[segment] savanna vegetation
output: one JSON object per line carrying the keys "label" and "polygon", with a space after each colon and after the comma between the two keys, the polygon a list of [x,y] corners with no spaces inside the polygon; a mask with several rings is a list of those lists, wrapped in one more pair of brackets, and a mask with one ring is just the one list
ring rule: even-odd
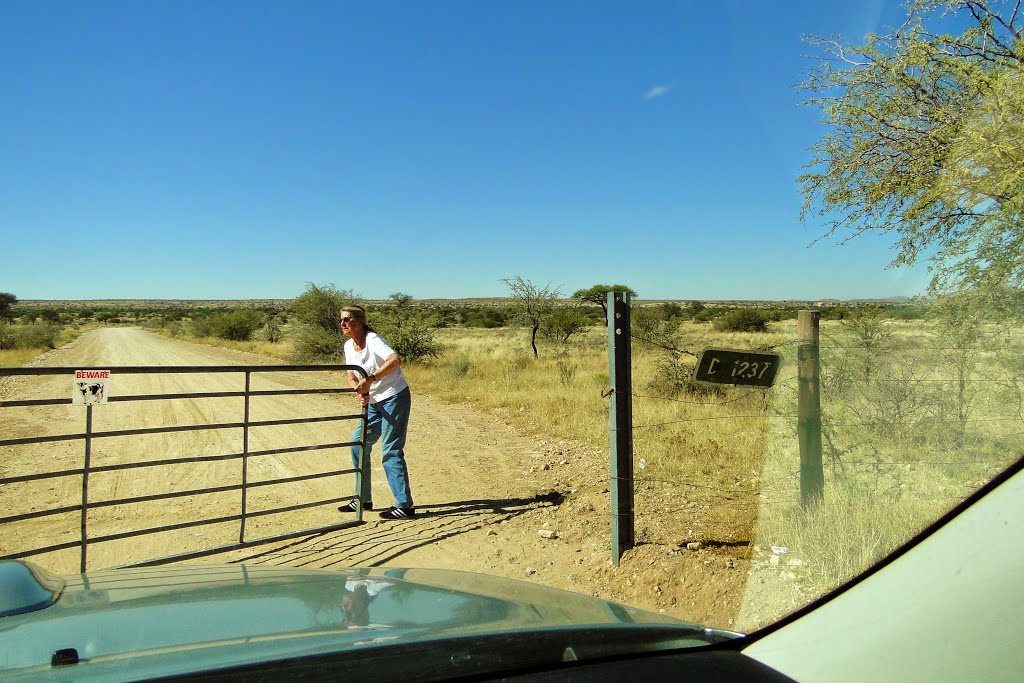
{"label": "savanna vegetation", "polygon": [[[963,294],[910,302],[822,305],[821,386],[826,493],[819,507],[801,508],[796,414],[796,303],[632,302],[635,466],[639,541],[675,544],[680,524],[689,528],[686,537],[787,548],[800,563],[788,585],[797,596],[788,608],[847,579],[885,554],[1014,459],[1024,445],[1024,381],[1020,381],[1024,344],[1018,304],[994,308],[990,297]],[[295,300],[260,306],[86,307],[11,307],[3,329],[23,334],[41,324],[66,334],[98,325],[142,325],[165,334],[262,353],[287,362],[341,362],[337,316],[340,306],[357,303],[367,307],[370,323],[406,357],[406,372],[417,390],[449,402],[470,404],[541,438],[564,438],[603,450],[608,446],[608,374],[607,331],[601,306],[578,297],[560,299],[522,279],[526,293],[544,300],[539,308],[517,296],[491,301],[420,302],[398,292],[384,301],[366,301],[351,291],[313,283]],[[766,390],[694,383],[692,372],[697,353],[706,346],[774,351],[784,356],[783,370],[774,387]],[[606,479],[589,483],[599,491],[609,486]],[[735,530],[735,537],[719,538],[722,529]]]}

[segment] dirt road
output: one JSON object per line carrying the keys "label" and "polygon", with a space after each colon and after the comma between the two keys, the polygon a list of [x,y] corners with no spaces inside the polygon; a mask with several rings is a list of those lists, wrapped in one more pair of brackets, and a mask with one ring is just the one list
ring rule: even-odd
{"label": "dirt road", "polygon": [[[191,562],[243,561],[312,568],[357,566],[440,567],[502,575],[591,594],[710,625],[732,627],[749,566],[746,549],[647,544],[630,551],[619,567],[611,567],[606,454],[577,444],[529,439],[495,418],[466,407],[443,404],[417,392],[415,385],[407,455],[419,517],[410,521],[384,523],[368,512],[365,525],[215,555]],[[36,365],[77,367],[276,364],[268,358],[175,340],[135,329],[113,328],[92,331],[34,361]],[[239,421],[242,410],[241,398],[113,403],[94,408],[94,430]],[[90,481],[90,498],[98,500],[235,483],[239,476],[236,460],[120,471]],[[238,512],[238,492],[96,509],[90,513],[90,535],[218,517]],[[197,431],[110,440],[93,453],[93,465],[239,452],[241,429]],[[111,566],[232,542],[238,535],[237,521],[98,544],[90,548],[89,568]],[[240,389],[238,373],[223,376],[174,374],[113,377],[111,396],[176,391],[223,391]],[[81,444],[56,443],[0,449],[0,477],[82,466]],[[83,407],[0,410],[0,429],[6,437],[82,432]],[[11,485],[0,491],[0,509],[26,511],[80,502],[80,477]],[[79,516],[71,513],[50,519],[19,522],[0,530],[0,552],[77,539]],[[255,458],[249,476],[256,480],[349,467],[347,449]],[[352,475],[254,489],[249,510],[286,505],[306,499],[343,496],[351,492]],[[249,449],[346,440],[350,425],[328,427],[304,425],[254,431]],[[254,401],[252,420],[336,412],[338,400],[356,409],[353,396]],[[256,520],[247,530],[247,537],[280,532],[348,518],[330,505]],[[70,377],[7,379],[0,388],[4,399],[70,394]],[[36,560],[59,572],[77,571],[78,551],[60,551]],[[392,502],[377,456],[374,467],[374,502],[379,506]],[[253,389],[295,384],[300,378],[267,373]],[[303,384],[325,380],[301,377]]]}

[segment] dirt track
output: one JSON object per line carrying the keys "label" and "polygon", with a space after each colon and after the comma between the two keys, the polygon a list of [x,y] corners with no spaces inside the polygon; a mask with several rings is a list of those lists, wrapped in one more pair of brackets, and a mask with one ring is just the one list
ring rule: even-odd
{"label": "dirt track", "polygon": [[[450,568],[498,574],[592,594],[715,626],[732,626],[748,568],[744,550],[721,548],[692,552],[675,546],[645,545],[628,553],[620,567],[610,567],[606,455],[571,443],[530,440],[498,420],[465,407],[442,404],[416,392],[415,385],[407,454],[419,518],[405,522],[382,522],[369,512],[366,525],[249,548],[192,561],[209,562],[243,561],[315,568],[378,565]],[[93,367],[112,366],[273,364],[268,358],[179,341],[134,329],[112,328],[93,331],[37,360],[36,365]],[[236,483],[240,473],[237,461],[126,470],[91,479],[90,499],[99,500]],[[242,399],[213,399],[112,403],[94,408],[94,430],[240,421]],[[94,509],[89,520],[90,536],[233,514],[238,512],[238,492]],[[110,439],[94,451],[92,466],[149,459],[240,452],[240,429]],[[113,566],[237,541],[238,522],[232,522],[91,545],[88,567]],[[241,389],[240,375],[118,375],[111,379],[111,396],[176,391],[220,391]],[[0,432],[7,437],[82,432],[84,407],[61,407],[0,410]],[[56,443],[0,449],[0,477],[82,466],[81,444]],[[11,485],[0,491],[0,509],[23,511],[80,503],[79,477]],[[349,494],[353,477],[345,476],[252,489],[248,505],[254,510]],[[77,539],[78,512],[53,518],[15,523],[0,531],[0,552]],[[254,480],[350,467],[346,449],[254,458],[249,475]],[[322,424],[256,429],[249,449],[347,440],[350,423]],[[253,400],[251,420],[336,413],[338,400],[357,410],[351,395]],[[247,537],[278,533],[347,518],[330,504],[316,508],[262,518],[247,526]],[[71,377],[7,379],[0,391],[6,399],[70,394]],[[36,561],[58,572],[78,571],[77,549],[39,557]],[[266,374],[255,379],[253,389],[295,385],[300,377]],[[379,507],[392,501],[376,456],[373,499]],[[554,531],[556,538],[542,538],[540,531]]]}

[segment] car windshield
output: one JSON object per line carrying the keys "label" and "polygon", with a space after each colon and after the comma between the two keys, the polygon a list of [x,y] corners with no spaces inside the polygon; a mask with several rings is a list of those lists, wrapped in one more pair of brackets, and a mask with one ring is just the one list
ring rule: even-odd
{"label": "car windshield", "polygon": [[[0,294],[0,560],[21,560],[65,587],[5,608],[40,634],[98,628],[147,633],[145,606],[227,603],[223,623],[209,620],[208,641],[271,637],[270,629],[348,634],[307,645],[313,651],[436,636],[649,625],[654,641],[698,646],[765,629],[872,568],[1018,461],[1024,448],[1021,189],[1024,178],[1023,20],[1014,1],[674,2],[97,3],[9,2],[0,7],[4,104],[0,109],[0,221],[4,226]],[[631,648],[645,635],[600,632],[551,650],[564,660]],[[95,657],[184,646],[180,633],[96,646]],[[174,569],[173,574],[102,574],[113,568]],[[57,623],[51,604],[83,620]],[[240,605],[259,592],[266,611]]]}

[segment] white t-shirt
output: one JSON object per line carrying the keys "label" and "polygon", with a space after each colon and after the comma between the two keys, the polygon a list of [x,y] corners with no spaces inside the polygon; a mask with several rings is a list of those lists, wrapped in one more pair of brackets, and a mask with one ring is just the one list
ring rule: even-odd
{"label": "white t-shirt", "polygon": [[[375,374],[388,358],[395,353],[383,338],[373,332],[368,332],[363,350],[356,351],[353,339],[346,340],[344,347],[345,363],[351,365],[357,365],[363,368],[367,374]],[[371,404],[393,397],[408,387],[400,367],[384,376],[379,378],[371,385],[369,395]]]}

